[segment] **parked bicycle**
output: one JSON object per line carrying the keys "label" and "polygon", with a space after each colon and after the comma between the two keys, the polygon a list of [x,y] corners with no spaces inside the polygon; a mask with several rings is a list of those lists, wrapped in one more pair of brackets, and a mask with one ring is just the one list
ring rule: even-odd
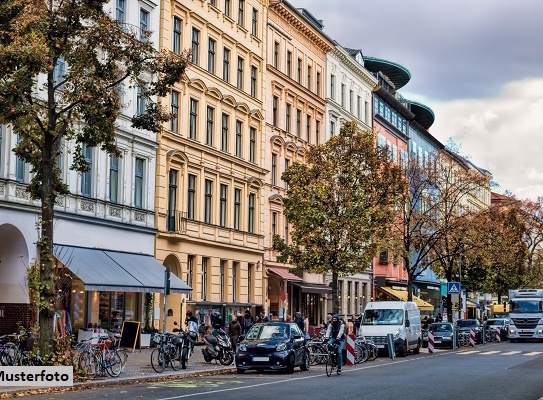
{"label": "parked bicycle", "polygon": [[183,340],[174,334],[170,333],[166,333],[165,335],[158,334],[154,336],[154,341],[158,346],[151,352],[151,367],[158,373],[163,372],[168,365],[175,371],[179,370],[181,366],[182,350],[182,346]]}
{"label": "parked bicycle", "polygon": [[108,337],[101,337],[97,344],[92,344],[90,340],[80,345],[79,350],[79,355],[77,361],[78,368],[86,375],[92,377],[96,377],[97,375],[104,376],[107,374],[113,377],[118,377],[124,368],[122,359],[118,349],[111,349],[114,341]]}
{"label": "parked bicycle", "polygon": [[310,355],[310,365],[323,364],[325,363],[328,352],[326,346],[324,342],[324,329],[320,335],[316,335],[308,341],[307,345]]}
{"label": "parked bicycle", "polygon": [[15,354],[14,360],[12,365],[21,366],[39,366],[43,365],[43,361],[39,355],[33,353],[35,341],[32,331],[29,330],[24,333],[17,336],[17,350]]}
{"label": "parked bicycle", "polygon": [[470,335],[469,332],[462,332],[458,331],[457,334],[457,342],[459,347],[465,347],[469,346],[470,339]]}
{"label": "parked bicycle", "polygon": [[17,351],[17,344],[15,343],[17,339],[15,335],[4,335],[0,337],[0,366],[10,366],[14,365],[16,359]]}
{"label": "parked bicycle", "polygon": [[358,335],[355,340],[355,356],[354,358],[355,364],[364,362],[368,361],[372,361],[376,359],[378,355],[378,348],[372,340],[367,339],[362,335]]}

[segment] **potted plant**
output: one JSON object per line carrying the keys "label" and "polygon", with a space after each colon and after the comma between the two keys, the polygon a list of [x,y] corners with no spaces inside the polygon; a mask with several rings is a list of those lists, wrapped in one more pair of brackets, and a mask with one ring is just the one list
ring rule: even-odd
{"label": "potted plant", "polygon": [[153,328],[152,323],[153,299],[153,295],[150,293],[146,293],[144,303],[144,326],[141,333],[140,341],[141,347],[151,347],[151,341],[152,335],[157,331]]}

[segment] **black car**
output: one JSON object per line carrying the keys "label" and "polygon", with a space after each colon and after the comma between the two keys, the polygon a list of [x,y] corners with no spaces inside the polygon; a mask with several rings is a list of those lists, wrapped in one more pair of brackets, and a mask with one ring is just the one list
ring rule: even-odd
{"label": "black car", "polygon": [[310,356],[303,333],[295,323],[281,322],[269,322],[267,323],[258,323],[253,325],[239,345],[239,349],[236,355],[236,365],[238,373],[242,373],[248,370],[281,370],[291,374],[296,366],[300,366],[301,370],[305,371],[309,370],[310,360]]}
{"label": "black car", "polygon": [[476,319],[464,319],[460,320],[457,320],[456,325],[457,329],[461,332],[467,332],[469,333],[471,329],[473,329],[475,333],[475,342],[477,343],[481,343],[482,341],[482,329],[481,329],[479,321]]}
{"label": "black car", "polygon": [[430,324],[429,328],[423,332],[423,347],[427,347],[428,343],[428,331],[431,330],[434,336],[434,348],[440,347],[453,348],[453,335],[454,329],[453,324],[446,322],[441,322],[439,323],[434,323]]}

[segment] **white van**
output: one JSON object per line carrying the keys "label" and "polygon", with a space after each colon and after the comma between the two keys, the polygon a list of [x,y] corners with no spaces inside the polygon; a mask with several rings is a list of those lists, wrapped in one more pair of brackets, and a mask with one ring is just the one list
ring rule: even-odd
{"label": "white van", "polygon": [[368,303],[365,308],[359,332],[367,338],[373,340],[376,345],[383,350],[387,348],[387,334],[393,334],[396,354],[400,356],[405,357],[408,351],[412,350],[414,354],[418,354],[422,345],[420,312],[415,302],[393,301],[378,301]]}

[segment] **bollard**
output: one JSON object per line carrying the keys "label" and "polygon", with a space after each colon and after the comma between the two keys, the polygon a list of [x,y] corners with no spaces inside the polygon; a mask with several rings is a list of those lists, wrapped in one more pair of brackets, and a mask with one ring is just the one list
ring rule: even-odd
{"label": "bollard", "polygon": [[355,335],[353,334],[348,334],[346,340],[347,360],[347,365],[354,365],[355,363]]}
{"label": "bollard", "polygon": [[388,345],[389,357],[390,359],[394,360],[396,355],[395,354],[395,350],[394,339],[393,334],[387,334],[387,341]]}
{"label": "bollard", "polygon": [[429,354],[433,354],[434,352],[434,336],[433,331],[429,330],[428,333],[428,352]]}
{"label": "bollard", "polygon": [[470,334],[469,343],[470,347],[475,347],[475,332],[473,328],[471,329],[470,330]]}
{"label": "bollard", "polygon": [[484,325],[483,324],[482,331],[481,340],[481,344],[486,344],[486,330]]}
{"label": "bollard", "polygon": [[497,327],[496,332],[496,342],[500,343],[501,341],[501,328],[499,327]]}

